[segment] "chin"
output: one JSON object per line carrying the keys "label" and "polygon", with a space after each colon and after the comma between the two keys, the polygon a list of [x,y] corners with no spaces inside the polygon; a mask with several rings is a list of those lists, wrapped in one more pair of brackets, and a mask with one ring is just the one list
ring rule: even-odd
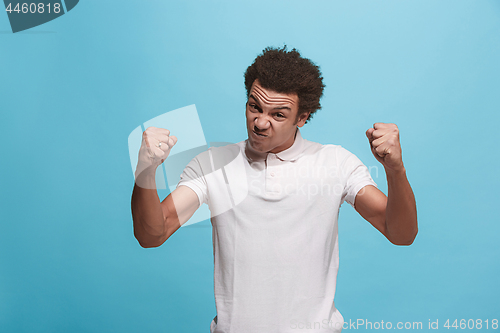
{"label": "chin", "polygon": [[249,140],[250,146],[256,151],[260,151],[258,152],[262,151],[262,147],[256,146],[255,143]]}
{"label": "chin", "polygon": [[250,145],[252,148],[254,150],[258,152],[265,153],[269,151],[264,146],[260,145],[255,145],[255,143],[250,140],[249,141]]}

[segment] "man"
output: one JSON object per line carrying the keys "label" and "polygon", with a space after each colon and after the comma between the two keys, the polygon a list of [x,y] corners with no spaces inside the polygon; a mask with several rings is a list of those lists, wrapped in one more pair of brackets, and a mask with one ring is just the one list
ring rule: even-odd
{"label": "man", "polygon": [[355,156],[340,146],[319,144],[303,139],[299,130],[321,106],[319,102],[324,88],[319,68],[295,50],[289,51],[285,48],[280,49],[266,48],[245,72],[247,94],[246,115],[248,140],[224,147],[212,148],[193,159],[184,170],[177,188],[161,203],[155,188],[155,169],[167,158],[170,148],[178,141],[167,129],[149,128],[144,132],[132,200],[132,210],[135,236],[143,247],[158,247],[188,220],[202,203],[207,203],[211,211],[214,248],[214,275],[217,315],[211,323],[211,333],[232,332],[294,332],[301,328],[314,328],[316,332],[341,332],[344,319],[334,305],[334,298],[338,265],[338,232],[337,219],[340,205],[346,200],[391,242],[398,245],[411,245],[417,233],[417,220],[414,196],[405,174],[397,125],[377,123],[366,132],[373,154],[385,168],[388,184],[388,197],[377,189],[366,168]]}

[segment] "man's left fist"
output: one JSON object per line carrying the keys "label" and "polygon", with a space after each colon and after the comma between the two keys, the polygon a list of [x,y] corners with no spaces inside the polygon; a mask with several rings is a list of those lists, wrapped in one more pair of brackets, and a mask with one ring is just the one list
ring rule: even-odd
{"label": "man's left fist", "polygon": [[404,171],[404,166],[402,160],[402,156],[401,147],[399,139],[399,130],[396,124],[382,123],[374,123],[373,128],[367,129],[366,134],[370,143],[372,152],[375,157],[386,169],[388,168],[395,171]]}

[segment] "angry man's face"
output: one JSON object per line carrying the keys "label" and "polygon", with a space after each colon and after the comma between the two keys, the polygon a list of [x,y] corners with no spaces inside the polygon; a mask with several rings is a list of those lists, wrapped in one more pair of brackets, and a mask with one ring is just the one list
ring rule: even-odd
{"label": "angry man's face", "polygon": [[297,119],[299,104],[299,99],[297,94],[289,94],[279,93],[262,87],[257,79],[255,80],[251,88],[246,107],[246,116],[248,136],[249,143],[254,150],[265,153],[278,153],[291,147],[294,141],[297,127],[302,127],[307,119],[308,113],[301,114]]}

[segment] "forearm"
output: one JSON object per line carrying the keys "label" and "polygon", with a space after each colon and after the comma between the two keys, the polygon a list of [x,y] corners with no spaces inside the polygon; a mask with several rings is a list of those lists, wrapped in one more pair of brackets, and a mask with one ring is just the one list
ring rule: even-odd
{"label": "forearm", "polygon": [[386,212],[386,226],[388,239],[393,243],[397,245],[410,245],[415,238],[418,230],[416,204],[413,192],[407,178],[405,168],[399,171],[386,170],[388,186],[388,194]]}
{"label": "forearm", "polygon": [[[159,246],[164,240],[164,236],[166,232],[165,220],[156,188],[155,181],[155,175],[154,171],[147,172],[143,171],[138,177],[134,186],[131,203],[133,223],[134,225],[134,235],[142,246],[146,247]],[[137,185],[138,183],[142,186]]]}

